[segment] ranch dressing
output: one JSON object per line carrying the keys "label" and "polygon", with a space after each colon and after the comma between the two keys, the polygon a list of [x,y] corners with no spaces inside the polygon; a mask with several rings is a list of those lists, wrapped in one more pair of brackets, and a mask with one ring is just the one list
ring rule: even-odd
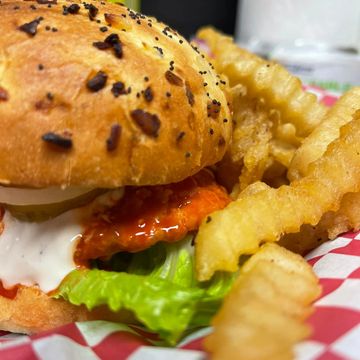
{"label": "ranch dressing", "polygon": [[0,278],[5,288],[9,288],[18,284],[29,286],[38,285],[42,291],[47,292],[56,289],[67,274],[76,268],[73,258],[73,255],[77,241],[81,238],[82,229],[78,215],[77,210],[71,210],[60,215],[50,220],[38,223],[21,221],[15,218],[6,210],[3,218],[4,230],[0,236]]}

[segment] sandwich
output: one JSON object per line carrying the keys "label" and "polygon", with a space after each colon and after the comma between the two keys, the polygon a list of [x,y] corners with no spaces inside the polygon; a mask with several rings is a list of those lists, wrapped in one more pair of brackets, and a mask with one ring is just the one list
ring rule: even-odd
{"label": "sandwich", "polygon": [[0,204],[0,329],[32,334],[71,322],[95,319],[141,323],[170,343],[175,343],[187,329],[208,324],[232,284],[233,276],[219,273],[210,281],[201,283],[196,280],[194,268],[194,244],[201,221],[211,221],[209,214],[228,205],[230,199],[225,189],[216,182],[210,167],[222,158],[230,141],[232,121],[225,80],[219,76],[203,54],[174,30],[157,20],[135,12],[121,4],[90,0],[86,2],[55,0],[19,1],[3,0],[0,5]]}

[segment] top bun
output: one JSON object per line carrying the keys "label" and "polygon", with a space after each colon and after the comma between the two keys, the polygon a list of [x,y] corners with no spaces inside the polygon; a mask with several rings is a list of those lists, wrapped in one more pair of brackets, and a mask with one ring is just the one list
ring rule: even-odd
{"label": "top bun", "polygon": [[0,5],[0,184],[12,186],[38,187],[57,186],[65,187],[74,185],[109,188],[127,185],[143,185],[176,182],[221,159],[229,142],[231,131],[230,113],[222,80],[202,55],[174,30],[152,18],[136,13],[122,5],[90,0],[86,2],[57,0],[17,1],[3,0]]}

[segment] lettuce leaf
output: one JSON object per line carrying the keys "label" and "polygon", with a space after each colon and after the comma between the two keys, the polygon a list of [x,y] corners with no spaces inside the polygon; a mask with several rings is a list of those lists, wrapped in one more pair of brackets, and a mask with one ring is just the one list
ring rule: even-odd
{"label": "lettuce leaf", "polygon": [[208,325],[211,319],[221,304],[223,298],[229,290],[235,275],[218,273],[210,282],[200,283],[195,278],[194,258],[192,242],[192,238],[189,236],[176,244],[159,244],[145,251],[135,254],[119,254],[115,256],[107,263],[102,265],[113,270],[107,271],[99,269],[85,270],[74,270],[64,280],[54,296],[57,298],[61,297],[76,305],[84,305],[90,310],[98,306],[105,305],[114,313],[124,309],[132,311],[135,315],[148,329],[158,333],[160,337],[170,344],[175,344],[188,329]]}

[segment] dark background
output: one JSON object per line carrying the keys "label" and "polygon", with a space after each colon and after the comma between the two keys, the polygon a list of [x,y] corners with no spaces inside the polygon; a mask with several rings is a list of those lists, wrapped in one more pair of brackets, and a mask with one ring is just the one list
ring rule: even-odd
{"label": "dark background", "polygon": [[144,14],[154,16],[165,23],[177,30],[183,35],[188,38],[196,32],[201,26],[212,25],[226,33],[233,34],[235,30],[236,11],[237,5],[237,0],[142,0],[141,5],[141,10]]}

